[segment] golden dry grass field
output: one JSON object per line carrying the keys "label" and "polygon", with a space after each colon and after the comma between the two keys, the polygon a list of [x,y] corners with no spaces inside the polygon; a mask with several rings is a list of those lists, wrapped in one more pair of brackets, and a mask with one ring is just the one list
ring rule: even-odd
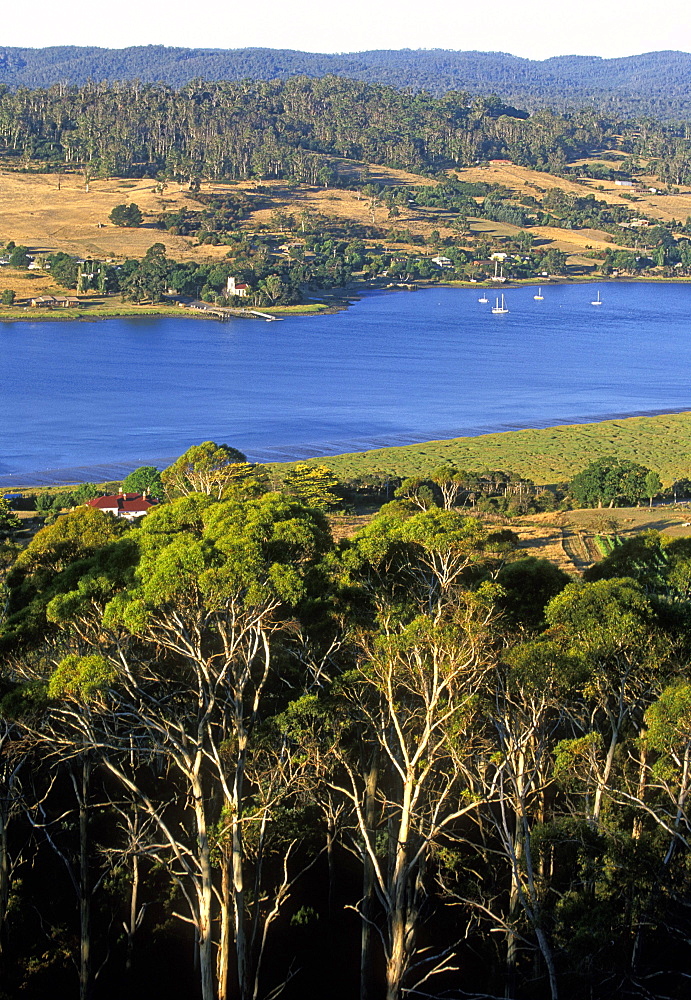
{"label": "golden dry grass field", "polygon": [[141,257],[153,242],[163,242],[171,256],[181,259],[190,259],[190,241],[152,228],[122,229],[107,222],[110,211],[118,204],[136,202],[145,214],[158,215],[166,202],[172,211],[183,205],[192,205],[185,192],[167,189],[163,198],[156,194],[152,180],[91,180],[87,194],[82,175],[29,174],[2,172],[0,176],[0,238],[24,245],[35,251],[62,251],[84,257],[114,258],[126,256]]}
{"label": "golden dry grass field", "polygon": [[[163,242],[170,256],[179,259],[217,258],[227,252],[227,248],[207,246],[198,248],[194,239],[174,235],[154,227],[152,222],[162,211],[175,211],[182,207],[199,210],[200,205],[189,196],[186,186],[169,182],[162,194],[157,193],[155,184],[151,179],[135,180],[114,178],[90,180],[88,193],[81,174],[36,174],[0,171],[0,237],[39,251],[62,251],[85,256],[142,257],[152,242]],[[270,207],[251,213],[249,224],[268,221],[274,208],[297,211],[304,207],[329,215],[369,222],[371,217],[367,200],[353,192],[318,188],[291,188],[279,181],[247,182],[230,185],[203,182],[203,193],[255,192],[260,186],[271,203]],[[118,204],[135,202],[144,214],[147,225],[138,229],[123,229],[108,222],[109,213]],[[401,171],[373,167],[369,176],[372,183],[431,184],[436,182]],[[382,222],[387,212],[381,208],[377,210],[377,223]]]}
{"label": "golden dry grass field", "polygon": [[[158,215],[185,207],[193,211],[201,208],[184,186],[170,181],[161,192],[151,179],[136,180],[115,178],[90,180],[88,192],[81,173],[35,174],[0,170],[0,240],[26,245],[34,253],[62,251],[78,256],[111,259],[142,256],[154,242],[162,242],[171,259],[204,261],[224,258],[229,253],[226,246],[199,245],[196,238],[177,236],[155,226]],[[257,204],[243,224],[246,229],[273,229],[272,217],[277,209],[296,217],[318,216],[337,225],[348,220],[386,230],[394,227],[428,239],[436,229],[442,237],[459,237],[450,227],[452,217],[443,211],[417,206],[401,206],[399,217],[390,220],[385,205],[373,204],[357,190],[288,185],[280,181],[249,181],[232,184],[202,183],[203,193],[243,192]],[[691,212],[691,189],[680,189],[676,195],[636,194],[624,199],[620,189],[610,182],[568,180],[506,162],[452,171],[460,180],[503,184],[516,195],[532,194],[538,200],[554,186],[576,195],[594,194],[597,199],[631,207],[666,221],[674,218],[684,221]],[[611,235],[594,229],[570,230],[536,226],[530,230],[541,246],[561,249],[571,256],[570,263],[586,267],[594,266],[583,254],[617,246]],[[19,297],[57,290],[48,277],[2,269],[2,287],[13,288]],[[369,165],[367,182],[382,185],[434,185],[439,181],[398,170]],[[475,239],[486,237],[513,237],[519,230],[517,226],[480,219],[469,219],[470,238],[460,240],[471,248]],[[145,215],[145,226],[135,229],[117,228],[107,220],[116,204],[135,202]],[[338,170],[344,175],[363,166],[344,160]],[[408,248],[419,253],[419,245]],[[653,186],[654,178],[645,178]]]}
{"label": "golden dry grass field", "polygon": [[[227,252],[224,247],[198,246],[194,240],[155,229],[152,222],[163,211],[175,211],[181,207],[198,208],[184,185],[169,182],[161,194],[151,179],[136,180],[115,178],[90,180],[88,193],[81,173],[39,174],[0,171],[0,238],[45,251],[61,250],[82,256],[117,257],[143,255],[152,242],[160,241],[174,259],[215,259]],[[517,195],[531,194],[539,200],[548,189],[556,187],[576,195],[595,194],[596,198],[614,204],[632,206],[654,217],[684,221],[691,212],[691,189],[681,189],[677,195],[635,194],[626,199],[612,182],[574,181],[504,162],[452,171],[461,180],[504,185]],[[251,213],[247,226],[270,225],[271,214],[276,208],[297,213],[305,211],[370,225],[373,217],[370,202],[357,191],[288,185],[278,181],[248,181],[230,185],[204,182],[201,189],[206,193],[246,192],[251,196],[261,187],[264,206]],[[539,238],[577,253],[587,245],[594,249],[612,245],[612,238],[595,230],[570,231],[545,228],[532,230]],[[428,209],[404,206],[394,225],[427,236],[436,228],[443,236],[453,233],[443,214]],[[370,165],[367,182],[382,185],[432,186],[438,181],[398,170]],[[113,206],[134,201],[143,210],[147,225],[139,229],[120,229],[107,222]],[[472,225],[473,233],[515,234],[517,227],[477,219]],[[385,206],[374,208],[374,221],[377,226],[392,226]],[[344,174],[356,166],[345,161],[338,168]],[[653,177],[644,180],[654,186]]]}
{"label": "golden dry grass field", "polygon": [[[486,166],[453,171],[461,181],[501,184],[520,194],[530,194],[538,200],[551,188],[558,188],[582,198],[592,193],[597,199],[611,204],[631,207],[647,215],[665,221],[677,220],[683,222],[691,212],[691,187],[678,187],[678,194],[631,193],[629,197],[622,196],[628,193],[612,181],[589,179],[573,180],[559,177],[506,162],[491,163]],[[662,184],[651,175],[637,178],[642,186],[662,188]],[[574,165],[598,162],[597,157],[576,161]]]}
{"label": "golden dry grass field", "polygon": [[[179,260],[211,260],[225,257],[228,247],[199,246],[194,238],[173,235],[154,226],[155,219],[164,211],[175,211],[184,206],[194,211],[200,208],[183,185],[170,182],[161,194],[151,179],[135,180],[114,178],[90,180],[88,193],[81,174],[36,174],[0,171],[0,239],[26,245],[31,251],[48,252],[62,251],[82,257],[112,258],[141,257],[153,242],[163,242],[169,257]],[[445,214],[428,209],[404,206],[397,220],[389,220],[387,209],[381,204],[372,208],[370,201],[357,191],[303,186],[293,187],[278,181],[249,181],[231,185],[203,182],[203,193],[245,192],[253,199],[261,189],[260,206],[251,212],[245,224],[249,230],[260,225],[271,228],[271,216],[277,208],[299,217],[301,213],[316,214],[340,222],[348,220],[385,228],[408,228],[412,234],[428,238],[435,229],[443,236],[454,235]],[[538,178],[544,190],[559,184],[577,189],[577,185],[518,167],[489,168],[485,170],[457,171],[458,176],[506,184],[518,192],[531,190],[539,197],[534,178]],[[540,240],[575,254],[588,245],[595,249],[613,244],[611,239],[595,231],[574,232],[545,229],[533,231]],[[437,181],[385,167],[370,167],[368,181],[383,185],[434,185]],[[135,202],[145,215],[145,225],[135,230],[113,226],[107,219],[116,204]],[[513,235],[519,230],[514,226],[477,220],[472,222],[472,234]]]}
{"label": "golden dry grass field", "polygon": [[[596,199],[614,205],[626,206],[663,222],[678,221],[684,223],[691,212],[691,188],[679,186],[677,194],[627,193],[613,182],[590,179],[572,180],[537,171],[506,162],[497,162],[484,166],[453,171],[460,181],[502,184],[518,195],[530,194],[539,201],[550,188],[557,188],[581,198],[593,194]],[[568,253],[576,254],[588,247],[594,250],[616,248],[617,244],[610,235],[596,230],[563,230],[546,227],[535,227],[530,230],[535,236]],[[514,234],[518,231],[516,227],[485,222],[473,224],[473,229],[507,235]],[[661,187],[660,182],[652,175],[639,178],[641,186]],[[597,157],[586,160],[576,161],[575,165],[598,162]]]}

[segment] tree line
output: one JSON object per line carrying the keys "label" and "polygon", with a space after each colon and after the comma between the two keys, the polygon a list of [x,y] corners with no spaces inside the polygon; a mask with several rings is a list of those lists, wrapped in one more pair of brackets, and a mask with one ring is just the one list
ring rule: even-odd
{"label": "tree line", "polygon": [[299,76],[318,78],[330,75],[417,91],[424,90],[438,97],[451,90],[478,95],[496,93],[504,100],[534,110],[538,108],[567,109],[589,107],[622,117],[649,116],[666,119],[689,119],[689,54],[682,52],[657,52],[616,59],[565,56],[542,60],[529,60],[504,53],[439,50],[383,50],[344,54],[323,54],[261,48],[217,50],[155,46],[135,46],[117,50],[92,47],[56,46],[41,49],[4,47],[0,52],[0,82],[13,87],[47,87],[58,84],[84,85],[91,80],[139,80],[147,84],[161,81],[178,89],[197,79],[217,80],[280,79]]}
{"label": "tree line", "polygon": [[208,999],[318,995],[381,997],[680,997],[687,995],[691,682],[688,676],[691,544],[652,533],[624,543],[583,578],[573,579],[540,559],[521,559],[511,532],[494,530],[455,506],[454,476],[441,468],[433,476],[445,505],[421,509],[408,487],[353,536],[335,545],[323,509],[333,483],[323,474],[297,470],[278,490],[234,449],[208,442],[189,451],[160,475],[167,499],[134,526],[81,506],[39,531],[8,567],[0,640],[0,958],[7,995],[100,997],[161,994]]}
{"label": "tree line", "polygon": [[[284,81],[190,82],[178,91],[161,84],[126,82],[56,86],[41,90],[0,90],[0,155],[18,169],[81,169],[86,176],[149,176],[163,186],[169,178],[186,182],[204,205],[199,212],[169,214],[161,223],[182,233],[204,228],[221,235],[248,210],[247,196],[231,190],[227,195],[199,195],[199,179],[228,180],[253,178],[284,179],[312,185],[366,186],[369,162],[431,175],[498,157],[559,175],[578,173],[621,178],[651,171],[667,187],[687,183],[691,177],[688,126],[641,117],[628,121],[590,109],[559,114],[542,108],[529,114],[496,98],[451,91],[439,97],[329,76],[314,80],[301,75]],[[530,196],[507,203],[507,192],[484,185],[464,185],[435,198],[462,214],[476,214],[480,189],[484,195],[481,215],[517,225],[548,224],[566,217],[568,226],[606,227],[636,218],[633,209],[605,204],[594,197],[569,198],[554,190],[551,205],[540,205]],[[626,155],[624,160],[585,167],[573,163],[614,147]],[[434,196],[428,188],[413,195],[419,205]]]}
{"label": "tree line", "polygon": [[[211,178],[283,177],[317,185],[338,174],[340,157],[419,171],[436,171],[505,155],[519,163],[558,169],[568,161],[606,147],[620,130],[640,136],[640,132],[589,110],[563,115],[541,110],[531,116],[493,97],[470,98],[466,93],[451,92],[439,97],[329,76],[317,80],[301,76],[284,81],[191,82],[178,91],[164,85],[123,82],[0,91],[0,153],[27,165],[36,162],[77,166],[84,164],[106,176],[200,176]],[[666,133],[665,126],[657,125],[654,134]]]}

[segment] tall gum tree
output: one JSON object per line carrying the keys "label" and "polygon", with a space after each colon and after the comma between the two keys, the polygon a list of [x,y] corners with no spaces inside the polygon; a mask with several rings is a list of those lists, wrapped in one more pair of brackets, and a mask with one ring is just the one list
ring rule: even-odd
{"label": "tall gum tree", "polygon": [[[580,582],[569,583],[548,605],[545,612],[551,638],[566,652],[582,658],[586,671],[579,698],[572,706],[572,719],[584,735],[571,743],[575,761],[579,758],[586,763],[590,820],[596,827],[599,823],[604,799],[614,767],[617,749],[629,730],[639,733],[643,720],[643,712],[663,683],[673,650],[657,629],[654,609],[640,586],[634,580],[623,578],[586,583]],[[562,754],[568,756],[569,744],[563,743]]]}
{"label": "tall gum tree", "polygon": [[[345,675],[340,686],[351,717],[360,719],[356,735],[342,733],[333,750],[345,779],[338,787],[350,806],[383,917],[382,939],[386,968],[386,999],[398,1000],[407,989],[418,989],[434,975],[453,967],[449,951],[420,954],[417,938],[426,891],[426,871],[434,844],[466,815],[475,811],[481,801],[494,798],[495,789],[476,783],[469,764],[484,738],[477,724],[477,696],[491,661],[488,628],[492,618],[491,605],[480,595],[467,596],[464,608],[458,608],[452,620],[442,622],[420,615],[407,624],[383,625],[377,634],[364,638],[358,668]],[[376,750],[377,780],[373,782],[370,767],[362,768],[361,742]]]}
{"label": "tall gum tree", "polygon": [[[248,876],[247,823],[267,826],[278,799],[281,768],[264,764],[262,785],[259,760],[252,743],[261,706],[270,691],[276,694],[275,659],[278,647],[286,664],[286,644],[298,628],[293,611],[308,594],[316,564],[331,543],[324,517],[278,495],[269,494],[256,501],[217,503],[210,496],[190,495],[150,513],[138,533],[140,556],[133,587],[112,598],[100,626],[114,637],[109,650],[100,645],[96,661],[88,665],[83,656],[64,661],[56,671],[64,695],[75,689],[75,676],[95,674],[98,697],[88,716],[73,704],[64,709],[104,753],[105,762],[157,826],[157,840],[146,849],[167,866],[183,894],[196,933],[203,1000],[227,997],[229,978],[229,949],[233,947],[241,1000],[257,995],[258,961],[265,951],[265,932],[275,917],[275,899],[261,923],[256,909],[269,899]],[[166,804],[152,800],[126,765],[133,738],[143,754],[174,770],[184,808],[181,820]],[[82,615],[78,594],[60,606],[65,627]],[[228,870],[219,887],[214,875],[213,844],[217,842]],[[285,871],[277,899],[285,899],[291,880]],[[187,837],[185,815],[191,820],[194,838]],[[248,803],[263,796],[264,805],[257,810]],[[265,928],[261,935],[251,933],[256,926]],[[255,910],[248,913],[248,893]]]}
{"label": "tall gum tree", "polygon": [[224,444],[219,445],[211,440],[191,447],[172,464],[162,471],[161,478],[164,487],[170,496],[188,496],[195,493],[200,493],[220,499],[228,488],[239,480],[247,478],[252,471],[243,452]]}
{"label": "tall gum tree", "polygon": [[405,507],[395,502],[385,506],[377,517],[357,535],[342,557],[342,569],[354,583],[365,590],[375,602],[390,609],[395,605],[414,614],[421,611],[440,621],[454,602],[456,594],[463,591],[468,571],[483,558],[488,535],[480,521],[453,511],[434,508],[411,515]]}
{"label": "tall gum tree", "polygon": [[506,862],[510,881],[507,907],[489,905],[483,900],[467,900],[507,933],[506,996],[515,996],[518,979],[517,968],[520,949],[535,942],[546,968],[552,1000],[558,1000],[559,993],[555,950],[550,937],[549,904],[549,867],[535,845],[535,830],[544,824],[548,809],[547,798],[553,794],[552,753],[554,734],[563,730],[563,704],[582,671],[581,659],[564,653],[552,642],[528,641],[506,652],[498,664],[486,705],[493,735],[493,749],[489,761],[489,773],[495,770],[500,806],[482,809],[482,819],[494,832],[498,846],[497,855]]}

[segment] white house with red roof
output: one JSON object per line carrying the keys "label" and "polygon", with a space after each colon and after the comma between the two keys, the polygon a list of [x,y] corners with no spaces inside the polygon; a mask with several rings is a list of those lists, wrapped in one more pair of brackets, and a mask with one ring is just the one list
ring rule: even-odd
{"label": "white house with red roof", "polygon": [[158,504],[157,500],[147,498],[143,493],[121,493],[123,494],[98,497],[87,501],[87,505],[122,518],[130,520],[143,516],[148,512],[150,508]]}

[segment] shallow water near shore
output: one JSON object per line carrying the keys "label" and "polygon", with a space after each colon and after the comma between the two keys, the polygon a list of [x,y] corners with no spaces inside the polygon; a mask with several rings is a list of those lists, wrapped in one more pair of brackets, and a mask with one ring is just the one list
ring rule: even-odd
{"label": "shallow water near shore", "polygon": [[[691,409],[691,285],[610,282],[600,284],[543,286],[544,301],[534,301],[535,288],[504,289],[508,314],[492,315],[496,292],[488,291],[489,304],[480,304],[481,289],[431,288],[417,292],[370,293],[345,311],[331,315],[294,317],[278,322],[244,319],[221,323],[185,318],[115,319],[94,323],[48,321],[0,324],[0,487],[118,479],[140,464],[167,464],[192,444],[209,439],[239,447],[252,461],[280,461],[465,435]],[[590,305],[600,289],[602,306]]]}

